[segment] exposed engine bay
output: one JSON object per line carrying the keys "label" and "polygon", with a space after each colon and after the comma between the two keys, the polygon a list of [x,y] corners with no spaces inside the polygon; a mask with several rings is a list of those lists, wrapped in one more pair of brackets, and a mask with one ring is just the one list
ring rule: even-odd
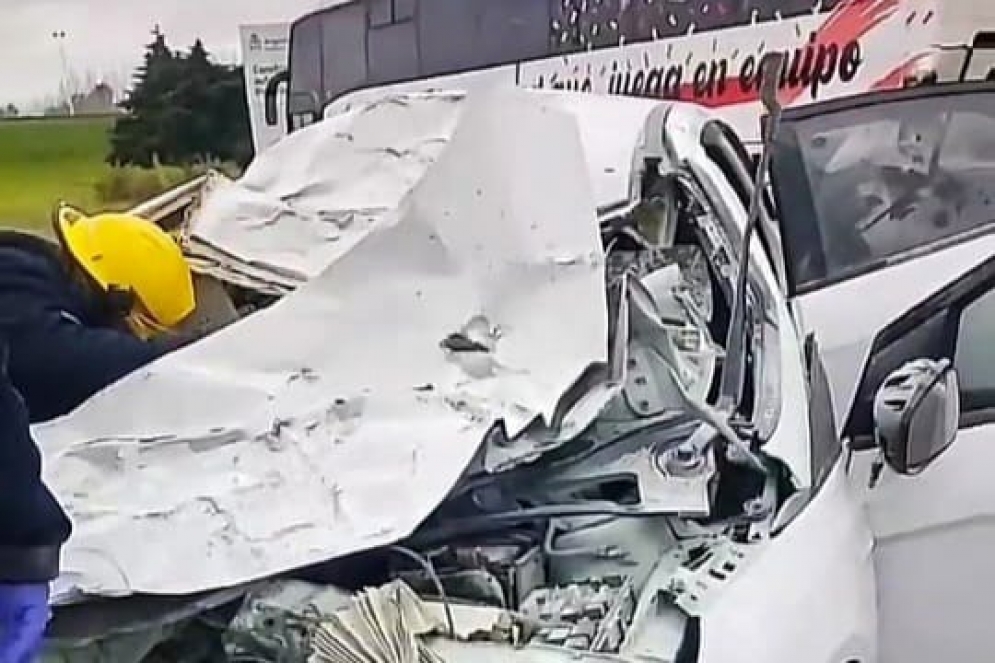
{"label": "exposed engine bay", "polygon": [[[610,339],[615,365],[603,367],[607,375],[583,377],[587,381],[619,379],[619,388],[589,430],[569,436],[534,430],[512,441],[496,426],[463,480],[413,536],[397,545],[339,560],[296,576],[319,587],[334,587],[332,605],[319,620],[324,626],[317,643],[295,645],[325,650],[325,660],[364,660],[375,652],[354,627],[330,627],[328,614],[348,610],[350,593],[373,587],[415,594],[434,608],[435,622],[424,634],[456,634],[456,639],[552,646],[576,652],[659,652],[664,631],[676,661],[691,660],[698,636],[694,615],[715,590],[751,561],[752,545],[768,538],[780,505],[793,492],[784,466],[752,444],[743,452],[685,406],[687,400],[714,402],[725,354],[719,341],[727,332],[733,283],[711,217],[680,180],[651,178],[655,193],[637,207],[602,223],[610,320],[618,320]],[[274,633],[269,640],[259,634],[285,628],[287,615],[315,608],[314,596],[275,609],[266,595],[252,599],[234,626],[238,652],[270,656],[287,654],[292,638]],[[500,335],[482,320],[480,329],[462,329],[444,342],[455,352],[487,352],[487,334]],[[665,335],[652,335],[633,309],[633,291],[648,295],[649,309]],[[485,610],[493,617],[488,627],[461,628],[461,610]],[[354,608],[370,629],[387,628],[377,610]],[[535,453],[524,456],[517,450],[532,434]]]}

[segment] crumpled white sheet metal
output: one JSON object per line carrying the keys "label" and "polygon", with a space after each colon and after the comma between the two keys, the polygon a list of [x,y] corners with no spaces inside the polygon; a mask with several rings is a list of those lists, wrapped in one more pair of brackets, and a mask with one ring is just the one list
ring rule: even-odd
{"label": "crumpled white sheet metal", "polygon": [[[194,258],[196,268],[232,283],[280,295],[311,278],[354,245],[393,210],[443,149],[469,99],[484,93],[467,94],[459,90],[401,93],[343,112],[293,134],[259,155],[239,181],[232,182],[218,176],[207,183],[188,227],[188,254]],[[548,91],[529,91],[532,98],[546,106],[570,113],[577,125],[597,207],[608,208],[629,202],[631,188],[639,183],[632,170],[640,166],[640,149],[651,113],[665,113],[667,102]]]}
{"label": "crumpled white sheet metal", "polygon": [[260,154],[237,182],[216,181],[190,222],[190,233],[196,241],[218,249],[248,266],[262,266],[276,272],[277,280],[302,283],[320,273],[325,266],[351,248],[409,192],[444,148],[457,122],[464,95],[439,93],[392,98],[347,112],[294,133]]}
{"label": "crumpled white sheet metal", "polygon": [[[33,430],[45,456],[46,478],[75,520],[75,533],[66,548],[58,601],[72,588],[104,596],[137,592],[182,594],[235,584],[399,540],[411,532],[445,496],[473,456],[491,422],[505,418],[512,434],[535,416],[550,413],[565,390],[591,362],[606,362],[607,331],[603,260],[592,192],[576,121],[539,95],[509,90],[497,98],[481,97],[467,107],[449,144],[406,199],[397,204],[398,189],[384,195],[379,204],[394,209],[325,270],[272,307],[132,374],[100,393],[71,414]],[[472,379],[446,357],[438,344],[477,314],[502,331],[495,351],[496,373],[488,379]],[[286,192],[275,178],[260,184],[260,201]],[[320,260],[301,259],[303,274]]]}

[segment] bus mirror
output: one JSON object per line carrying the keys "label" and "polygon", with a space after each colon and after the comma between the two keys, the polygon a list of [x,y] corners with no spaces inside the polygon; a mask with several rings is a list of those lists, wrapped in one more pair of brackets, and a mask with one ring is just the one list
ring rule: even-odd
{"label": "bus mirror", "polygon": [[289,84],[289,71],[283,70],[271,78],[267,83],[264,92],[264,109],[265,121],[268,126],[275,126],[279,124],[278,115],[279,111],[277,102],[280,85]]}

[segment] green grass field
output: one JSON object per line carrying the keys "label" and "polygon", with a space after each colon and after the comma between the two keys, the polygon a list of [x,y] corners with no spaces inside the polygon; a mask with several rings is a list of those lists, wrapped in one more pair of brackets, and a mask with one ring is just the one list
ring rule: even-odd
{"label": "green grass field", "polygon": [[95,186],[110,170],[105,161],[109,146],[109,132],[113,124],[112,118],[93,118],[24,119],[0,121],[0,226],[21,228],[47,232],[52,208],[62,199],[85,210],[99,205]]}
{"label": "green grass field", "polygon": [[238,177],[240,170],[232,164],[213,162],[180,166],[157,166],[153,168],[127,167],[111,167],[106,162],[114,118],[71,118],[0,120],[0,227],[11,227],[49,234],[52,210],[62,200],[87,212],[124,210],[206,172],[210,168],[217,169],[231,177]]}

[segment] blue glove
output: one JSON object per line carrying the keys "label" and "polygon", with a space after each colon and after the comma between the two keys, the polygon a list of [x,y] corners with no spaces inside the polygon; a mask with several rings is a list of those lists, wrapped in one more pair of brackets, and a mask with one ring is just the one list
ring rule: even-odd
{"label": "blue glove", "polygon": [[0,663],[33,663],[38,659],[47,625],[50,617],[48,584],[14,585],[0,583]]}

